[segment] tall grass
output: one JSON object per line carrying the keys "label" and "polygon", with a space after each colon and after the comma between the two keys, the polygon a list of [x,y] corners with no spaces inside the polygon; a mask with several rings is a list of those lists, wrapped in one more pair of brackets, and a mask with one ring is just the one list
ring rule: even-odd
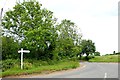
{"label": "tall grass", "polygon": [[24,69],[22,70],[21,71],[19,62],[11,66],[13,67],[10,68],[3,71],[5,72],[2,72],[2,77],[10,76],[13,75],[11,76],[16,75],[23,75],[35,73],[41,73],[45,71],[50,72],[64,70],[75,68],[79,66],[79,62],[75,61],[67,61],[69,60],[65,61],[66,60],[62,61],[52,61],[48,62],[44,61],[40,61],[34,60],[34,62],[33,62],[29,60],[25,60],[24,63]]}

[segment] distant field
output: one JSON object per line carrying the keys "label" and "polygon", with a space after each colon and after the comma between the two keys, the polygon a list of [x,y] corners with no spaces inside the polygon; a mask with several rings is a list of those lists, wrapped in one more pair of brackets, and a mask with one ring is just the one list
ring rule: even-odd
{"label": "distant field", "polygon": [[104,56],[95,56],[95,58],[90,59],[89,62],[120,62],[120,60],[119,61],[118,56],[120,58],[120,56],[116,55],[108,55]]}

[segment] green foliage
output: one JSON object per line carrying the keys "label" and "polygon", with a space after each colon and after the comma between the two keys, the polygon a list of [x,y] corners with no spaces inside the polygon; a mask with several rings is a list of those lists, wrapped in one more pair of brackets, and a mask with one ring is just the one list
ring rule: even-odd
{"label": "green foliage", "polygon": [[[24,69],[25,68],[24,70],[19,69],[21,68],[19,67],[13,66],[13,68],[11,68],[3,72],[2,73],[2,77],[14,75],[22,75],[36,73],[41,73],[46,71],[47,72],[57,71],[70,69],[79,67],[79,65],[80,67],[79,62],[75,61],[70,61],[72,60],[66,61],[67,60],[57,62],[57,64],[49,65],[50,64],[38,66],[36,68],[36,65],[34,63],[37,63],[42,64],[40,60],[39,62],[36,60],[33,64],[28,62],[30,61],[28,60],[24,61],[26,62],[25,65]],[[11,61],[13,62],[12,59]]]}
{"label": "green foliage", "polygon": [[27,62],[28,63],[24,62],[24,69],[27,70],[32,68],[33,67],[32,64]]}
{"label": "green foliage", "polygon": [[76,29],[77,25],[76,27],[75,23],[69,20],[65,20],[67,19],[63,20],[62,20],[60,24],[57,25],[58,39],[57,37],[56,47],[57,49],[56,50],[60,52],[57,54],[59,57],[59,59],[69,58],[76,57],[76,55],[80,52],[81,48],[77,46],[80,46],[77,44],[79,44],[78,40],[82,38],[77,36],[81,36],[77,33]]}
{"label": "green foliage", "polygon": [[88,56],[91,54],[93,54],[96,50],[95,44],[91,41],[93,40],[82,40],[81,44],[82,50],[81,54],[86,54],[86,60],[89,60]]}
{"label": "green foliage", "polygon": [[105,56],[112,55],[120,55],[120,52],[117,52],[117,53],[105,54]]}
{"label": "green foliage", "polygon": [[95,58],[95,56],[91,55],[87,57],[87,60],[86,57],[87,56],[83,56],[78,60],[87,61],[88,58],[88,60],[89,60],[93,58]]}
{"label": "green foliage", "polygon": [[[16,40],[22,40],[21,44],[20,44],[24,49],[28,49],[32,51],[31,52],[28,57],[28,53],[26,56],[29,58],[43,59],[45,60],[51,58],[53,54],[51,53],[54,49],[55,46],[54,41],[55,41],[57,36],[55,28],[56,19],[53,16],[53,12],[50,11],[44,8],[41,8],[42,5],[38,2],[36,1],[31,1],[33,0],[21,3],[17,3],[13,8],[14,9],[7,12],[6,13],[2,21],[4,28],[8,30],[9,34],[13,35],[12,37]],[[46,42],[48,41],[50,44],[50,46],[48,47]],[[5,35],[5,30],[4,33]]]}
{"label": "green foliage", "polygon": [[[67,58],[68,59],[74,57],[81,51],[80,44],[81,35],[77,33],[77,27],[74,22],[65,19],[61,21],[61,23],[56,24],[57,21],[55,17],[53,17],[53,12],[44,8],[42,8],[42,4],[39,4],[39,2],[31,0],[29,1],[23,1],[22,3],[18,3],[14,6],[12,10],[7,11],[3,18],[2,22],[3,28],[7,30],[7,32],[4,29],[4,35],[8,36],[7,34],[14,40],[16,41],[16,43],[9,46],[13,46],[14,50],[13,52],[11,49],[11,52],[4,52],[2,53],[7,55],[5,55],[5,59],[10,58],[12,57],[6,57],[8,56],[12,56],[13,59],[13,55],[12,54],[16,53],[18,51],[19,47],[22,48],[27,49],[31,51],[29,54],[25,54],[24,58],[40,60],[47,60],[45,61],[54,60],[59,60]],[[8,49],[9,49],[8,45],[5,49],[3,49],[4,51]],[[20,44],[18,48],[17,46],[18,46],[18,41]],[[18,54],[15,56],[18,57]],[[3,43],[6,44],[8,43]],[[3,41],[5,41],[4,39]],[[14,52],[15,50],[16,52]],[[20,41],[22,42],[19,42]]]}
{"label": "green foliage", "polygon": [[2,39],[2,59],[4,60],[5,59],[9,59],[14,58],[15,59],[19,57],[19,55],[17,51],[18,51],[19,47],[17,40],[16,43],[12,37],[7,37],[3,36]]}
{"label": "green foliage", "polygon": [[114,52],[113,50],[113,54],[116,54],[115,50]]}
{"label": "green foliage", "polygon": [[7,59],[7,60],[2,61],[2,70],[3,72],[16,66],[19,64],[20,64],[20,60]]}
{"label": "green foliage", "polygon": [[100,56],[100,52],[96,52],[95,51],[94,56]]}
{"label": "green foliage", "polygon": [[120,55],[120,52],[119,52],[117,53],[116,54],[116,55]]}

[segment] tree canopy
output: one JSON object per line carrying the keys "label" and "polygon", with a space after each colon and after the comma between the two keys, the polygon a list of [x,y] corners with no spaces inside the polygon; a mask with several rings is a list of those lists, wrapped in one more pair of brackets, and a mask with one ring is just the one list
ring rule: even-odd
{"label": "tree canopy", "polygon": [[82,50],[81,54],[86,54],[86,58],[88,61],[88,56],[91,54],[95,53],[96,49],[95,44],[91,41],[93,40],[82,40],[81,42],[81,46]]}
{"label": "tree canopy", "polygon": [[[6,12],[2,20],[3,30],[4,28],[3,35],[3,53],[4,59],[10,58],[10,57],[7,56],[12,56],[11,58],[20,57],[19,56],[19,54],[17,52],[21,47],[25,49],[29,49],[31,51],[30,54],[27,54],[23,57],[28,58],[33,58],[39,60],[59,60],[63,59],[76,58],[78,54],[82,53],[88,55],[95,52],[95,46],[92,40],[81,40],[82,35],[78,33],[78,32],[76,24],[70,20],[64,19],[59,23],[58,24],[57,19],[58,18],[54,17],[53,12],[47,9],[42,7],[42,3],[41,5],[38,1],[32,0],[29,1],[24,1],[21,3],[16,3],[16,4],[13,8],[13,9]],[[13,57],[13,53],[15,53],[15,57]]]}
{"label": "tree canopy", "polygon": [[96,51],[94,54],[94,56],[100,56],[100,52]]}

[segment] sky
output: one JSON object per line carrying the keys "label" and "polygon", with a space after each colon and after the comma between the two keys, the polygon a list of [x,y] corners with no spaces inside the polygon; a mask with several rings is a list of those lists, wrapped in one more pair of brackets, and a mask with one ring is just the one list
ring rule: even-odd
{"label": "sky", "polygon": [[[55,17],[59,19],[57,20],[60,21],[64,19],[66,19],[70,20],[76,24],[80,29],[78,30],[81,34],[82,32],[82,39],[88,39],[92,40],[95,44],[96,48],[96,51],[98,51],[102,54],[100,55],[106,54],[110,54],[114,51],[118,52],[118,3],[120,0],[36,0],[39,1],[42,5],[43,7],[49,9],[47,10],[51,10],[54,14]],[[12,9],[12,7],[17,3],[15,2],[20,0],[0,0],[0,8],[4,7],[4,10],[3,15],[7,10]]]}

